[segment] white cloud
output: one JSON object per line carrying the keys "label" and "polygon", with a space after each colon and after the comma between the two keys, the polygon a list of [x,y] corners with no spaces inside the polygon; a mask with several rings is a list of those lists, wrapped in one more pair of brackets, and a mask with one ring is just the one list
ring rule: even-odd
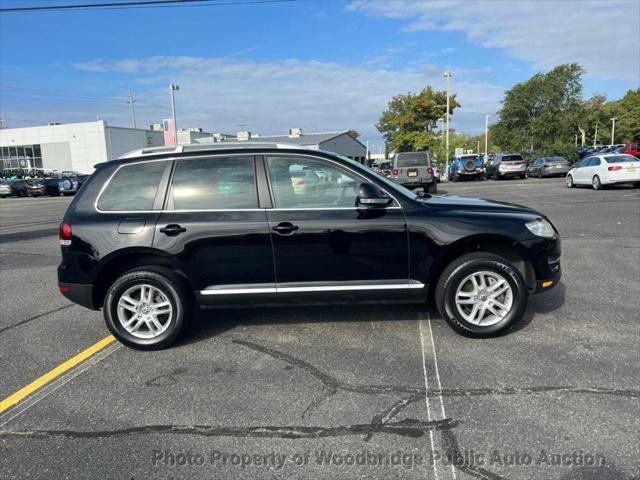
{"label": "white cloud", "polygon": [[[281,133],[292,127],[300,127],[307,131],[333,131],[353,128],[361,132],[364,140],[381,141],[374,125],[392,96],[410,91],[417,92],[429,84],[438,89],[444,89],[443,68],[432,65],[417,67],[400,71],[362,65],[354,66],[314,61],[287,60],[258,62],[224,58],[166,57],[152,57],[140,59],[99,60],[73,65],[79,69],[94,73],[134,79],[147,92],[137,91],[140,115],[144,119],[143,108],[145,104],[163,105],[167,103],[167,84],[174,83],[181,85],[176,97],[179,127],[200,126],[212,131],[235,132],[239,123],[246,123],[251,131],[263,134]],[[458,69],[453,90],[464,107],[453,115],[452,127],[464,132],[477,133],[484,129],[484,114],[496,112],[503,93],[503,88],[484,82],[482,72]],[[157,121],[157,116],[146,120]],[[156,107],[152,114],[159,115]]]}
{"label": "white cloud", "polygon": [[482,46],[503,49],[514,58],[532,62],[535,67],[545,69],[567,62],[577,62],[586,67],[588,74],[603,79],[616,79],[630,82],[631,87],[640,84],[640,35],[637,22],[640,17],[640,4],[637,0],[575,1],[465,1],[461,0],[439,1],[396,1],[354,0],[347,8],[353,11],[360,11],[371,15],[397,19],[407,19],[404,31],[432,30],[463,31],[471,42]]}

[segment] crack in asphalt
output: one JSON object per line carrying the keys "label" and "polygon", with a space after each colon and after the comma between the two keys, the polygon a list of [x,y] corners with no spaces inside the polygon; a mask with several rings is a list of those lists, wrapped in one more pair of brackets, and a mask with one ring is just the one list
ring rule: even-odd
{"label": "crack in asphalt", "polygon": [[1,328],[0,329],[0,334],[6,331],[22,325],[37,319],[41,318],[50,314],[58,312],[75,306],[75,304],[69,304],[37,315],[33,316],[21,321],[11,325]]}
{"label": "crack in asphalt", "polygon": [[245,427],[229,427],[198,425],[150,425],[111,430],[96,431],[46,430],[0,431],[0,438],[24,438],[47,439],[51,437],[61,437],[75,439],[120,437],[138,434],[166,434],[193,435],[209,437],[272,438],[295,439],[305,438],[307,439],[379,433],[386,433],[415,438],[420,437],[430,430],[446,430],[457,426],[457,422],[450,419],[446,419],[434,421],[421,421],[413,419],[406,419],[398,422],[381,424],[357,424],[345,426],[328,427],[308,426],[267,426]]}
{"label": "crack in asphalt", "polygon": [[[431,389],[427,390],[423,387],[415,387],[396,385],[359,385],[339,380],[315,367],[309,363],[282,352],[249,341],[236,339],[231,342],[242,345],[252,350],[257,351],[302,369],[320,381],[329,391],[338,390],[367,394],[398,394],[421,395],[417,398],[442,396],[455,397],[500,395],[520,395],[554,393],[566,393],[621,396],[632,398],[640,398],[640,390],[599,387],[549,386],[484,388],[464,389]],[[322,400],[326,399],[330,395],[325,395]]]}

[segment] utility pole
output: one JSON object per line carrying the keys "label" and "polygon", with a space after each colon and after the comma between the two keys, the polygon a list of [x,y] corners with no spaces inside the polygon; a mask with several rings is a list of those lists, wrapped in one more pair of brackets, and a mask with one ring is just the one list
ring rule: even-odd
{"label": "utility pole", "polygon": [[179,90],[179,86],[171,83],[170,87],[171,105],[173,125],[173,129],[174,143],[176,147],[178,145],[177,134],[177,123],[176,119],[175,100],[174,92]]}
{"label": "utility pole", "polygon": [[366,144],[366,153],[364,165],[368,165],[369,157],[369,142],[367,139]]}
{"label": "utility pole", "polygon": [[445,118],[446,122],[445,152],[445,171],[448,171],[449,165],[449,125],[450,121],[449,117],[450,109],[450,80],[452,76],[452,72],[450,70],[446,70],[443,75],[446,79],[446,114]]}
{"label": "utility pole", "polygon": [[611,145],[612,147],[614,143],[615,129],[615,123],[617,119],[617,117],[612,117],[611,119],[612,123],[612,128],[611,141]]}
{"label": "utility pole", "polygon": [[488,157],[488,122],[490,115],[486,113],[485,118],[485,141],[484,156],[484,160],[486,161]]}
{"label": "utility pole", "polygon": [[137,101],[133,99],[133,97],[132,93],[129,89],[128,94],[128,100],[126,103],[130,104],[131,116],[132,128],[137,128],[136,123],[134,104]]}
{"label": "utility pole", "polygon": [[594,136],[593,147],[595,147],[597,142],[598,124],[596,121],[595,128],[595,132]]}

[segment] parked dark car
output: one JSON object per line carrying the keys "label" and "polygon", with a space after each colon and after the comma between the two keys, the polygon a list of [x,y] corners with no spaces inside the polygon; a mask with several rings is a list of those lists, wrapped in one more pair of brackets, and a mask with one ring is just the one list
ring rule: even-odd
{"label": "parked dark car", "polygon": [[[183,146],[176,150],[150,149],[127,154],[125,158],[100,164],[69,206],[60,226],[62,261],[58,269],[59,290],[69,299],[91,309],[103,309],[107,326],[122,343],[141,349],[161,348],[175,342],[191,318],[191,309],[237,305],[345,302],[354,303],[433,302],[454,330],[469,336],[486,337],[510,330],[523,318],[528,295],[554,287],[560,279],[560,240],[557,232],[543,214],[525,207],[485,200],[454,197],[435,197],[407,190],[358,163],[326,152],[291,146],[246,143],[215,146]],[[310,168],[326,180],[322,190],[295,190],[293,172]]]}
{"label": "parked dark car", "polygon": [[424,192],[433,193],[437,193],[437,182],[428,152],[405,152],[397,153],[394,157],[390,179],[396,183],[408,188],[422,188]]}
{"label": "parked dark car", "polygon": [[571,168],[567,160],[562,157],[539,157],[534,160],[528,168],[528,175],[533,176],[538,178],[547,177],[560,176],[564,177]]}
{"label": "parked dark car", "polygon": [[15,179],[8,180],[4,180],[0,181],[0,198],[5,198],[9,196],[23,197],[27,196],[27,190],[28,186],[25,180]]}
{"label": "parked dark car", "polygon": [[526,162],[521,154],[517,153],[513,154],[509,154],[497,153],[493,159],[487,163],[486,167],[487,177],[491,177],[496,180],[506,178],[513,178],[517,177],[523,179],[527,178],[527,167]]}

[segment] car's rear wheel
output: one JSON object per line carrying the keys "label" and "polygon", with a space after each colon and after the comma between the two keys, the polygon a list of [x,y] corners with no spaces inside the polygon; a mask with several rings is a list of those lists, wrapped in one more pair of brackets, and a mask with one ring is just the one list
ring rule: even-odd
{"label": "car's rear wheel", "polygon": [[495,254],[480,252],[463,255],[454,261],[443,271],[438,282],[435,293],[436,306],[441,314],[454,330],[464,335],[476,337],[485,337],[507,332],[512,329],[522,320],[526,307],[528,295],[527,288],[519,271],[505,259]]}
{"label": "car's rear wheel", "polygon": [[603,187],[600,179],[598,175],[595,175],[592,180],[592,185],[594,190],[601,190]]}
{"label": "car's rear wheel", "polygon": [[430,194],[436,194],[437,192],[437,183],[435,180],[430,183],[425,185],[424,191]]}
{"label": "car's rear wheel", "polygon": [[572,175],[567,175],[566,180],[566,184],[567,188],[573,188],[575,185],[573,180]]}
{"label": "car's rear wheel", "polygon": [[170,272],[162,272],[146,269],[137,269],[123,274],[113,283],[107,292],[104,303],[103,311],[107,327],[117,339],[126,345],[137,349],[150,350],[164,348],[175,342],[184,330],[189,318],[191,307],[191,301],[186,289],[180,280]]}

